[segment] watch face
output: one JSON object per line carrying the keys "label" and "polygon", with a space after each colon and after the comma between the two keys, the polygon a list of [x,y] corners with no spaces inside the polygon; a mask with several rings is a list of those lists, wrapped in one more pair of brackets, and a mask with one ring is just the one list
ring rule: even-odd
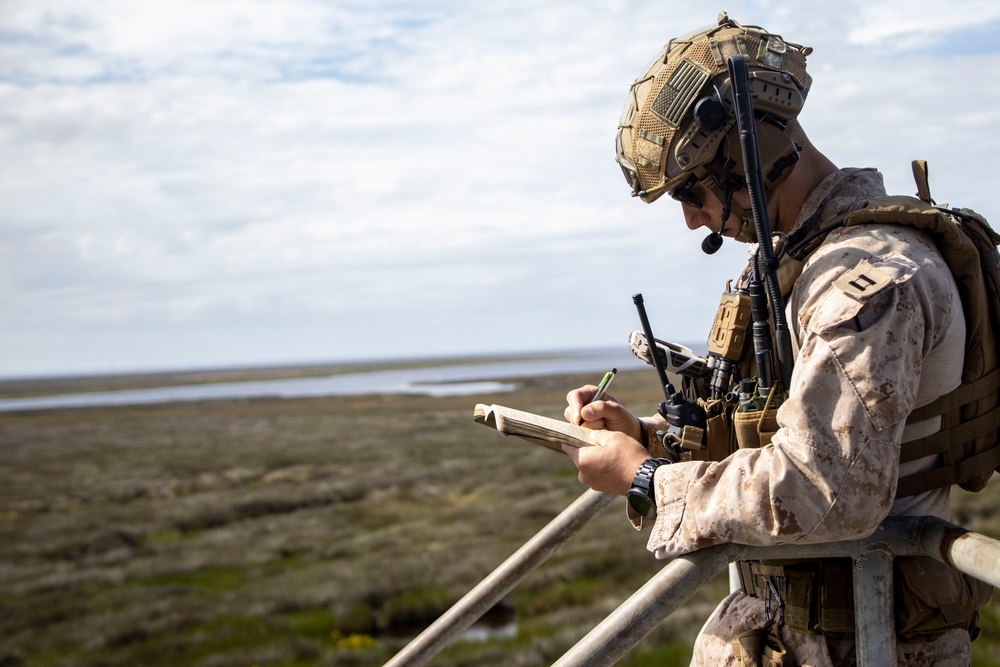
{"label": "watch face", "polygon": [[652,504],[649,498],[645,495],[635,490],[630,490],[627,494],[627,500],[631,508],[641,516],[645,518],[651,517],[652,509]]}

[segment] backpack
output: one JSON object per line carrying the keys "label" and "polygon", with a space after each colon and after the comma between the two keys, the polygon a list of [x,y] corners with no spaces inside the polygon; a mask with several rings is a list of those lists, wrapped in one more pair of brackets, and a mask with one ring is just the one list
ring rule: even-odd
{"label": "backpack", "polygon": [[982,490],[1000,463],[1000,367],[998,349],[1000,326],[1000,251],[1000,237],[982,216],[969,209],[937,206],[930,194],[926,161],[913,161],[913,171],[918,190],[917,197],[890,196],[868,199],[863,206],[847,215],[843,225],[868,224],[901,224],[917,228],[929,234],[954,275],[961,297],[967,330],[962,385],[929,404],[915,409],[907,419],[912,423],[941,415],[941,431],[923,438],[901,444],[900,463],[935,454],[942,454],[941,466],[904,477],[898,480],[897,498],[955,484],[973,492]]}

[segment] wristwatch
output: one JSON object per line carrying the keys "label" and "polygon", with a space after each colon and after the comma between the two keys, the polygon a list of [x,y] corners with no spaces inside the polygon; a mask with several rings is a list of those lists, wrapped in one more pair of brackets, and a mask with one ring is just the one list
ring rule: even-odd
{"label": "wristwatch", "polygon": [[653,480],[656,469],[662,465],[671,463],[668,459],[660,458],[651,458],[644,461],[640,466],[626,495],[629,506],[637,513],[644,518],[653,518],[657,515]]}

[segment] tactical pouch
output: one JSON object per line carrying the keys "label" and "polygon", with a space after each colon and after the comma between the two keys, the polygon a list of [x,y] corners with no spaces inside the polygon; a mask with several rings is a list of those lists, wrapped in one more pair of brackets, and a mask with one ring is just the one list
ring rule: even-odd
{"label": "tactical pouch", "polygon": [[770,621],[764,627],[747,631],[741,634],[732,642],[734,655],[743,667],[783,667],[787,651],[776,629]]}
{"label": "tactical pouch", "polygon": [[853,592],[850,558],[829,558],[817,560],[798,561],[794,560],[759,562],[739,562],[739,571],[742,590],[748,595],[768,600],[772,597],[766,579],[771,579],[784,604],[783,614],[785,627],[795,632],[810,634],[822,633],[833,637],[844,636],[854,632]]}
{"label": "tactical pouch", "polygon": [[[784,602],[784,621],[789,630],[810,634],[821,633],[833,637],[850,635],[854,630],[852,566],[849,558],[828,558],[809,561],[738,562],[741,586],[745,594],[765,600],[769,599],[767,579],[771,578]],[[949,566],[928,557],[897,557],[894,561],[894,600],[896,633],[901,642],[910,643],[931,641],[956,628],[966,628],[974,640],[979,633],[977,609],[988,602],[992,594],[992,587]]]}
{"label": "tactical pouch", "polygon": [[712,461],[722,461],[731,454],[734,448],[732,441],[733,434],[730,428],[730,422],[732,418],[730,412],[733,408],[727,405],[724,400],[704,401],[699,398],[699,403],[703,405],[707,416],[705,434],[705,455],[703,460]]}
{"label": "tactical pouch", "polygon": [[964,575],[948,565],[927,557],[897,557],[894,562],[895,615],[897,636],[903,643],[914,643],[930,641],[939,637],[954,628],[965,628],[970,630],[970,635],[978,634],[975,630],[976,610],[991,599],[992,587],[976,579]]}
{"label": "tactical pouch", "polygon": [[741,449],[761,447],[770,443],[771,439],[779,429],[776,418],[777,408],[745,412],[735,412],[733,416],[733,425],[738,446]]}
{"label": "tactical pouch", "polygon": [[855,624],[854,611],[852,565],[851,559],[839,558],[829,558],[820,560],[820,585],[819,594],[820,598],[818,618],[820,630],[826,635],[836,637],[853,633]]}
{"label": "tactical pouch", "polygon": [[816,574],[813,567],[807,567],[797,568],[790,566],[784,569],[784,599],[785,605],[784,614],[785,624],[793,631],[803,633],[813,633],[817,631],[815,596],[814,595]]}

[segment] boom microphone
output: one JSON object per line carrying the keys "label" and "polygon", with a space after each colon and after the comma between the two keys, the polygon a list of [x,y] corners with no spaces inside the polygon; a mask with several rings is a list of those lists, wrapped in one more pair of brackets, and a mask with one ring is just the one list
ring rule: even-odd
{"label": "boom microphone", "polygon": [[729,217],[728,197],[727,195],[726,204],[723,214],[723,220],[719,230],[711,232],[702,242],[701,248],[704,253],[710,255],[715,253],[721,248],[724,239],[723,232],[727,221]]}
{"label": "boom microphone", "polygon": [[720,232],[711,232],[702,242],[701,248],[704,253],[710,255],[718,251],[723,243],[724,236]]}

